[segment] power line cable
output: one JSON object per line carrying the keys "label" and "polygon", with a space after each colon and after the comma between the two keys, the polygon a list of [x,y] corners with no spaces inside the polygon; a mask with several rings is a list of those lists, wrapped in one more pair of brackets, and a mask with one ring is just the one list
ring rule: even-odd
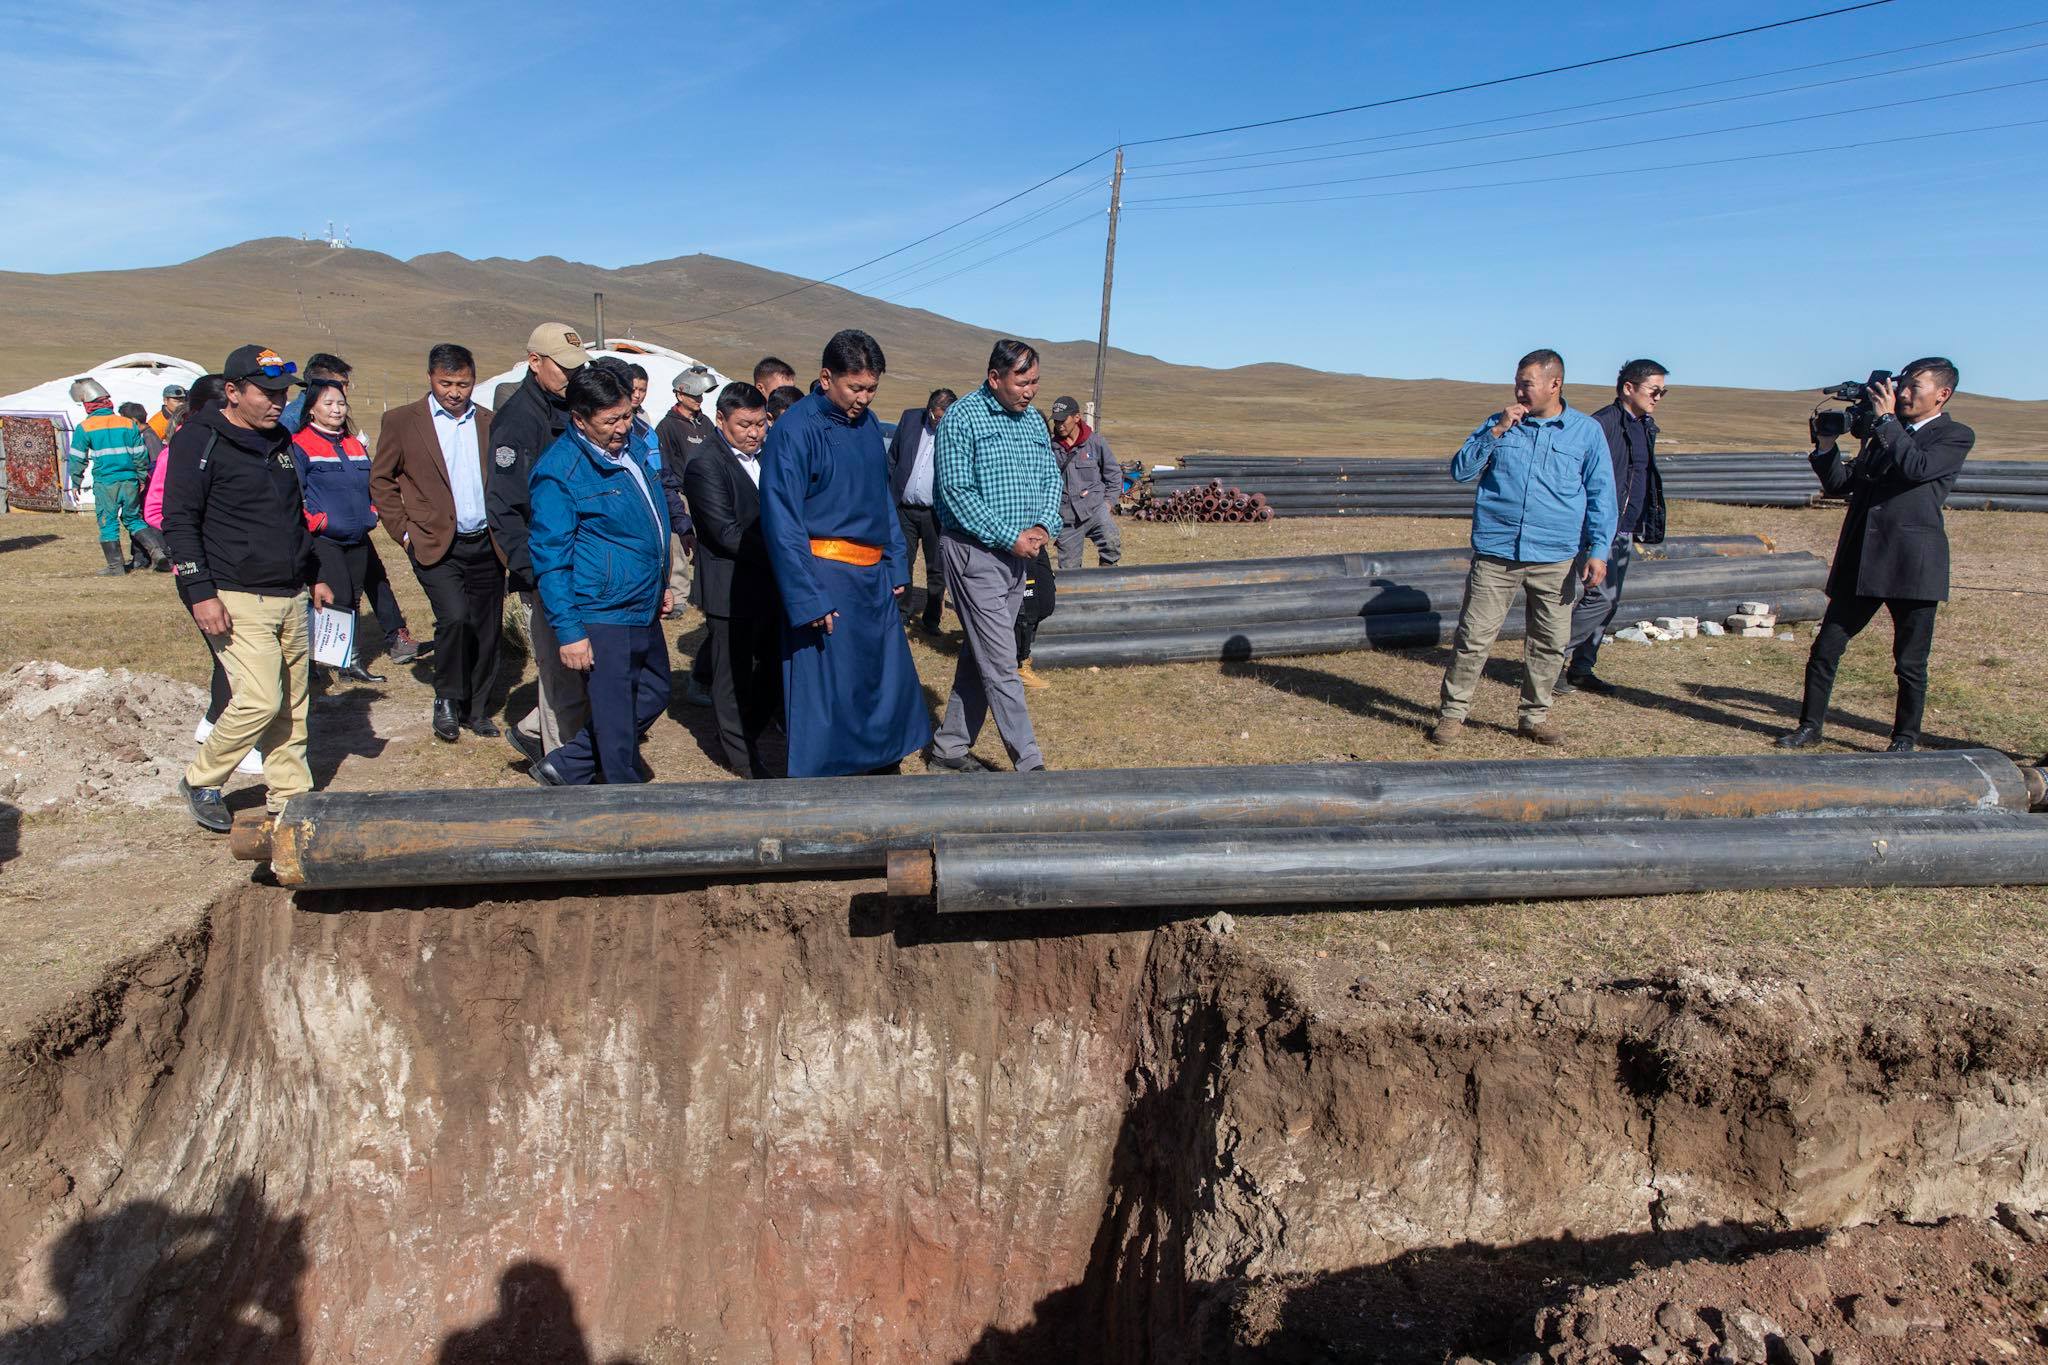
{"label": "power line cable", "polygon": [[1289,116],[1194,132],[1128,141],[1121,145],[1127,148],[1160,144],[1277,126],[1393,106],[1453,94],[1466,93],[1551,75],[1569,73],[1817,21],[1886,5],[1893,0],[1868,0],[1858,4],[1693,39],[1689,39],[1602,58],[1584,60],[1535,71],[1306,114]]}
{"label": "power line cable", "polygon": [[1647,117],[1814,90],[1875,79],[1905,72],[1918,73],[2048,47],[2047,41],[1932,62],[1922,62],[1827,80],[1632,111],[1419,143],[1279,161],[1258,162],[1235,166],[1160,172],[1139,176],[1127,173],[1126,179],[1174,178],[1235,173],[1392,154]]}
{"label": "power line cable", "polygon": [[882,275],[862,282],[860,286],[863,291],[872,292],[912,276],[1049,215],[1084,195],[1095,192],[1101,186],[1092,181],[1077,189],[1008,223],[976,236],[946,250],[913,262]]}
{"label": "power line cable", "polygon": [[[1758,25],[1547,68],[1354,105],[1226,127],[1124,142],[1125,147],[1148,146],[1320,119],[1506,85],[1569,72],[1588,69],[1810,23],[1886,6],[1895,0],[1864,0],[1858,3]],[[1115,143],[1066,168],[969,215],[906,244],[841,271],[756,300],[677,322],[680,327],[713,320],[775,302],[839,280],[903,253],[998,210],[1090,165],[1117,150]]]}
{"label": "power line cable", "polygon": [[1821,120],[1867,112],[1886,111],[1921,104],[2048,83],[2048,76],[1965,90],[1834,111],[1757,122],[1549,152],[1530,152],[1515,156],[1441,166],[1379,173],[1370,175],[1229,190],[1162,196],[1135,202],[1158,203],[1326,187],[1456,171],[1631,148]]}
{"label": "power line cable", "polygon": [[[1685,162],[1666,162],[1651,166],[1546,176],[1540,181],[1514,182],[1493,181],[1469,184],[1353,194],[1219,203],[1164,203],[1154,200],[1125,201],[1124,210],[1177,211],[1315,204],[1474,191],[1497,191],[1514,184],[1546,184],[1612,177],[1633,177],[1655,172],[1712,167],[1756,161],[1868,150],[1868,140],[1817,147],[1764,152]],[[1889,144],[1948,138],[1970,134],[2048,125],[2048,117],[1887,138]]]}
{"label": "power line cable", "polygon": [[2047,19],[1814,63],[1803,63],[1734,77],[1549,108],[1363,137],[1178,160],[1140,163],[1132,171],[1209,164],[1225,161],[1386,141],[1396,138],[1471,128],[1602,107],[1803,72],[1935,48],[2048,26]]}
{"label": "power line cable", "polygon": [[1051,231],[961,268],[886,296],[884,301],[890,301],[938,284],[995,262],[1092,221],[1100,221],[1107,210],[1092,210],[1085,215]]}

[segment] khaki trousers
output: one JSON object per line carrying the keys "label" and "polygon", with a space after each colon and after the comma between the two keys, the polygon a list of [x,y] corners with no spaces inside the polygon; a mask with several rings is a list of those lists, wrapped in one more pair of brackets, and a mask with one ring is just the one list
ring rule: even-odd
{"label": "khaki trousers", "polygon": [[1475,554],[1471,563],[1453,645],[1453,657],[1442,681],[1439,719],[1453,723],[1465,720],[1486,660],[1519,594],[1526,598],[1527,616],[1519,722],[1533,724],[1547,719],[1570,633],[1574,581],[1572,560],[1549,563],[1515,561]]}
{"label": "khaki trousers", "polygon": [[267,596],[224,590],[217,595],[232,619],[227,638],[207,637],[228,678],[232,698],[185,774],[192,788],[221,787],[251,748],[262,751],[267,810],[275,813],[292,797],[312,791],[313,783],[308,762],[308,719],[310,683],[307,594]]}
{"label": "khaki trousers", "polygon": [[520,734],[539,741],[544,753],[552,753],[583,730],[590,717],[586,673],[565,667],[561,661],[558,641],[536,592],[521,592],[520,597],[523,623],[538,675],[538,704],[516,724]]}

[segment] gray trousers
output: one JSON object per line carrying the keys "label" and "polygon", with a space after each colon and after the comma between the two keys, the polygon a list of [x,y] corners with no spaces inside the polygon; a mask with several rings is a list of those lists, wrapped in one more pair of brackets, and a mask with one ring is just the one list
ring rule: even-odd
{"label": "gray trousers", "polygon": [[559,642],[535,591],[519,594],[525,629],[537,670],[539,689],[537,706],[515,725],[521,734],[539,741],[544,753],[551,753],[578,734],[589,721],[590,712],[587,689],[587,674],[567,667],[561,662]]}
{"label": "gray trousers", "polygon": [[1014,766],[1021,771],[1045,767],[1035,739],[1018,673],[1015,626],[1025,594],[1026,561],[1007,551],[997,551],[944,532],[939,540],[947,588],[964,628],[964,640],[957,659],[956,674],[943,719],[933,738],[933,750],[942,757],[958,758],[967,754],[991,709]]}
{"label": "gray trousers", "polygon": [[1064,526],[1057,540],[1057,568],[1063,570],[1083,567],[1084,540],[1093,540],[1097,547],[1099,564],[1104,567],[1116,565],[1120,559],[1120,529],[1107,503],[1098,499],[1094,510],[1078,523]]}
{"label": "gray trousers", "polygon": [[1632,537],[1618,534],[1611,543],[1605,578],[1600,586],[1586,589],[1573,608],[1566,653],[1565,676],[1591,674],[1594,670],[1604,633],[1616,615],[1627,570],[1632,559]]}

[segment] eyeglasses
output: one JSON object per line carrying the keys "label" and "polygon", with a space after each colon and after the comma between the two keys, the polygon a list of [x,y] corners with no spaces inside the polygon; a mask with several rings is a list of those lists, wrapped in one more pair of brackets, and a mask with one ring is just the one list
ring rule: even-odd
{"label": "eyeglasses", "polygon": [[271,378],[296,375],[297,367],[295,362],[284,361],[260,364],[250,371],[251,375],[259,373]]}
{"label": "eyeglasses", "polygon": [[1668,386],[1648,387],[1644,391],[1645,396],[1654,399],[1659,399],[1666,394],[1669,390]]}

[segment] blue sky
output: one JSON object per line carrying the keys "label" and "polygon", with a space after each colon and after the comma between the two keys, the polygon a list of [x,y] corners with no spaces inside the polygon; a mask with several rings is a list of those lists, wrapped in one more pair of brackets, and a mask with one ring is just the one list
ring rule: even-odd
{"label": "blue sky", "polygon": [[[170,263],[255,236],[314,233],[332,216],[363,246],[388,252],[567,257],[612,266],[703,251],[817,278],[891,250],[1115,144],[1359,103],[1641,48],[1829,8],[1826,2],[1424,6],[644,4],[236,8],[165,3],[35,6],[0,0],[9,127],[0,142],[0,266],[50,272]],[[1860,13],[1583,72],[1245,133],[1131,148],[1119,248],[1113,342],[1174,361],[1219,366],[1270,360],[1377,375],[1501,380],[1523,350],[1551,344],[1588,380],[1641,353],[1661,359],[1681,382],[1804,388],[1945,351],[1979,392],[2048,399],[2040,320],[2048,301],[2048,122],[2048,96],[2048,13],[2037,0],[1899,1]],[[1099,303],[1108,158],[844,284],[974,322],[1057,339],[1093,337]]]}

